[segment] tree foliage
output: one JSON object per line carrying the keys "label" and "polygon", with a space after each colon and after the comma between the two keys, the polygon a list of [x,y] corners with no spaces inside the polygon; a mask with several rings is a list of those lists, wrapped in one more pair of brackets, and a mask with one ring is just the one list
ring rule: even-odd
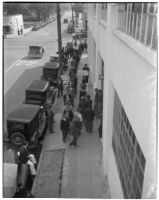
{"label": "tree foliage", "polygon": [[74,3],[72,7],[75,12],[78,13],[83,13],[84,11],[84,4],[82,3]]}
{"label": "tree foliage", "polygon": [[56,12],[56,3],[47,3],[39,2],[37,3],[4,3],[3,6],[3,10],[4,14],[13,15],[11,14],[16,14],[31,15],[33,12],[36,15],[37,19],[37,20],[41,20],[46,19],[51,15]]}

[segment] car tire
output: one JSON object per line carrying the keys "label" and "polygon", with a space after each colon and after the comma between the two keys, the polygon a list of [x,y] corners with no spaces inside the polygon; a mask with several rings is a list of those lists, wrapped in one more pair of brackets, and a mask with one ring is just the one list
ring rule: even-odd
{"label": "car tire", "polygon": [[10,141],[12,145],[19,146],[23,145],[25,140],[25,137],[22,133],[18,132],[14,132],[10,137]]}

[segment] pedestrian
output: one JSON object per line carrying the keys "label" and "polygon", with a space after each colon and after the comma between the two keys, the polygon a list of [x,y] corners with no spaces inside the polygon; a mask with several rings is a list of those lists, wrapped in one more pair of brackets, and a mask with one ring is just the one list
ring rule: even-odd
{"label": "pedestrian", "polygon": [[96,114],[97,119],[100,119],[102,117],[103,105],[103,95],[101,90],[98,90],[99,96],[98,94],[97,108],[97,116]]}
{"label": "pedestrian", "polygon": [[86,83],[81,83],[80,86],[80,97],[78,98],[82,98],[81,97],[86,95],[87,92],[86,89],[87,86]]}
{"label": "pedestrian", "polygon": [[84,115],[84,109],[85,101],[85,97],[83,95],[80,100],[79,105],[80,113],[82,114],[82,118]]}
{"label": "pedestrian", "polygon": [[29,144],[28,141],[25,140],[23,145],[21,147],[19,151],[18,153],[17,151],[17,153],[20,163],[26,164],[27,163],[30,152],[29,147],[28,148]]}
{"label": "pedestrian", "polygon": [[66,99],[71,99],[72,98],[69,92],[69,88],[68,90],[67,88],[66,93],[63,97],[64,105],[66,105]]}
{"label": "pedestrian", "polygon": [[92,108],[92,106],[90,106],[85,110],[84,115],[84,120],[85,128],[88,133],[92,133],[93,126],[94,116],[94,112]]}
{"label": "pedestrian", "polygon": [[54,125],[54,113],[52,109],[50,108],[49,107],[48,114],[48,127],[50,132],[53,133],[54,133],[53,127]]}
{"label": "pedestrian", "polygon": [[78,108],[76,112],[75,111],[74,115],[77,116],[78,121],[79,135],[81,135],[81,131],[82,127],[83,119],[80,109]]}
{"label": "pedestrian", "polygon": [[79,120],[76,115],[74,115],[73,120],[71,124],[70,131],[73,137],[73,139],[69,145],[72,146],[77,146],[77,138],[79,134],[79,127],[78,129],[79,125]]}
{"label": "pedestrian", "polygon": [[18,34],[20,37],[20,30],[18,28]]}
{"label": "pedestrian", "polygon": [[84,44],[84,51],[86,54],[87,50],[87,43],[85,39]]}
{"label": "pedestrian", "polygon": [[101,118],[100,124],[98,128],[99,137],[101,140],[102,136],[102,126],[103,122]]}
{"label": "pedestrian", "polygon": [[96,87],[95,89],[95,103],[97,103],[99,95],[98,89]]}
{"label": "pedestrian", "polygon": [[86,99],[84,104],[84,108],[85,110],[89,107],[91,106],[92,108],[92,101],[90,97],[90,95],[86,95]]}
{"label": "pedestrian", "polygon": [[26,198],[27,197],[27,193],[28,193],[27,189],[22,183],[18,183],[15,195],[14,194],[14,198]]}
{"label": "pedestrian", "polygon": [[74,88],[71,87],[69,91],[70,97],[71,97],[70,99],[70,103],[74,108],[74,101],[75,93]]}
{"label": "pedestrian", "polygon": [[17,154],[19,158],[20,163],[26,164],[29,165],[30,170],[32,178],[34,179],[34,178],[36,174],[35,166],[36,162],[35,156],[32,154],[30,154],[29,145],[30,144],[26,141],[24,141],[24,143]]}
{"label": "pedestrian", "polygon": [[88,83],[89,75],[89,68],[86,63],[85,66],[84,65],[83,70],[85,74],[83,77],[85,78],[85,82]]}
{"label": "pedestrian", "polygon": [[60,78],[58,81],[58,98],[59,98],[61,94],[62,97],[63,93],[63,82]]}
{"label": "pedestrian", "polygon": [[71,68],[73,68],[74,70],[76,63],[76,62],[73,56],[71,59]]}
{"label": "pedestrian", "polygon": [[52,104],[54,104],[55,98],[55,90],[53,86],[51,86],[48,93],[48,97],[50,100]]}
{"label": "pedestrian", "polygon": [[23,29],[21,25],[20,33],[21,31],[21,35],[23,35]]}
{"label": "pedestrian", "polygon": [[65,144],[66,137],[67,137],[70,125],[69,120],[66,116],[66,109],[63,113],[62,118],[60,122],[60,126],[63,137],[63,141]]}
{"label": "pedestrian", "polygon": [[64,111],[66,111],[66,116],[71,124],[72,121],[73,119],[73,106],[71,104],[70,99],[67,99],[66,101],[66,105],[64,107]]}

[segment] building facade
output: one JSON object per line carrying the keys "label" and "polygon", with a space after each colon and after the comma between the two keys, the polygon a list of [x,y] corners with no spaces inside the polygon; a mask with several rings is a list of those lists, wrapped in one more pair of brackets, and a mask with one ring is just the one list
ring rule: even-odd
{"label": "building facade", "polygon": [[95,4],[91,3],[88,9],[88,51],[89,65],[91,73],[91,80],[95,88],[103,90],[103,135],[102,139],[103,149],[103,161],[105,174],[108,178],[111,195],[112,198],[156,198],[156,179],[157,175],[156,160],[157,156],[156,147],[156,84],[157,80],[156,76],[157,66],[157,4],[153,3],[101,3]]}

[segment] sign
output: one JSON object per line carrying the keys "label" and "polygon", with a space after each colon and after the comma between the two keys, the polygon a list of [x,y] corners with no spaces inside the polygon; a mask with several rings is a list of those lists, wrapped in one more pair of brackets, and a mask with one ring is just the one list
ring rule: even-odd
{"label": "sign", "polygon": [[84,70],[78,70],[77,75],[78,76],[87,76],[89,74]]}
{"label": "sign", "polygon": [[70,80],[69,76],[65,75],[61,75],[62,82],[63,81],[69,81]]}
{"label": "sign", "polygon": [[99,80],[103,80],[104,79],[104,75],[99,74],[99,78],[98,76]]}

